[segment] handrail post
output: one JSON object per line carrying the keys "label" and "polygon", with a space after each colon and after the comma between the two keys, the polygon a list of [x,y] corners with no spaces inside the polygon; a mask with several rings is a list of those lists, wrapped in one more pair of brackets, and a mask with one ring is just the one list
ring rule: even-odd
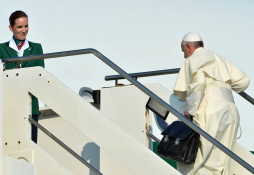
{"label": "handrail post", "polygon": [[118,86],[118,79],[116,79],[115,82],[115,86]]}

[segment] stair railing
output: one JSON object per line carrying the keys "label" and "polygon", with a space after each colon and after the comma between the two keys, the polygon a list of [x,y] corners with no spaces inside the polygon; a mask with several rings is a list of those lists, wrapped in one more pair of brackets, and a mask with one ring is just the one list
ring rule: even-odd
{"label": "stair railing", "polygon": [[30,116],[28,119],[30,123],[34,124],[34,125],[46,134],[46,135],[52,139],[67,151],[77,159],[91,170],[96,174],[99,175],[104,175],[101,173],[95,168],[81,157],[66,145],[51,133],[37,122],[32,118]]}
{"label": "stair railing", "polygon": [[229,156],[248,170],[252,173],[254,174],[254,168],[234,153],[219,142],[211,136],[196,125],[194,124],[190,121],[184,116],[171,106],[156,95],[139,82],[132,77],[102,54],[96,50],[94,49],[80,49],[82,50],[77,50],[61,52],[51,53],[46,54],[29,56],[24,57],[6,58],[1,60],[6,63],[13,63],[21,61],[39,60],[43,59],[56,58],[61,57],[78,55],[85,54],[93,54],[106,64],[117,72],[123,77],[129,81],[138,88],[146,94],[165,108],[173,114],[183,122],[205,138],[218,148]]}
{"label": "stair railing", "polygon": [[[177,68],[173,69],[169,69],[163,70],[151,71],[135,73],[130,73],[129,75],[137,80],[140,77],[146,77],[157,76],[162,75],[175,74],[179,73],[180,69],[181,68]],[[110,76],[105,76],[105,80],[108,81],[115,80],[115,81],[116,87],[119,79],[126,79],[123,76],[119,75],[108,75]],[[246,93],[244,92],[239,92],[241,93],[237,93],[241,96],[253,105],[254,105],[254,99]]]}

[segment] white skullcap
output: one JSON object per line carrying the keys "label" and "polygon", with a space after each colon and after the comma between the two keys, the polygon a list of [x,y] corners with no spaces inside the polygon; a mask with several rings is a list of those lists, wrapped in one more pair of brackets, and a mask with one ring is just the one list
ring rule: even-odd
{"label": "white skullcap", "polygon": [[190,32],[188,33],[183,37],[183,41],[187,41],[191,42],[202,41],[202,39],[200,35],[194,32]]}

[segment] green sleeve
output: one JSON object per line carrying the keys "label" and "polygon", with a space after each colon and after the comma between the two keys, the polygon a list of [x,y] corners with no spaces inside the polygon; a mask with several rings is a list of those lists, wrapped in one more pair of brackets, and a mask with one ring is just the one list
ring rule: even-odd
{"label": "green sleeve", "polygon": [[[40,66],[44,68],[45,68],[44,60],[37,60],[36,63],[35,67],[36,66]],[[38,55],[43,54],[43,50],[41,45],[40,44],[37,52]]]}

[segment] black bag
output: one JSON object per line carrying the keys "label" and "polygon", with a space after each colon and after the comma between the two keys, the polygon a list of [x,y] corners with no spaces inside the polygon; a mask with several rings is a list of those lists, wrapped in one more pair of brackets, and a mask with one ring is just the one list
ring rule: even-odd
{"label": "black bag", "polygon": [[169,159],[182,162],[186,164],[193,164],[195,161],[198,149],[199,143],[200,135],[197,133],[184,123],[180,121],[175,121],[164,130],[161,134],[163,135],[163,139],[161,141],[158,146],[157,151],[159,155]]}

